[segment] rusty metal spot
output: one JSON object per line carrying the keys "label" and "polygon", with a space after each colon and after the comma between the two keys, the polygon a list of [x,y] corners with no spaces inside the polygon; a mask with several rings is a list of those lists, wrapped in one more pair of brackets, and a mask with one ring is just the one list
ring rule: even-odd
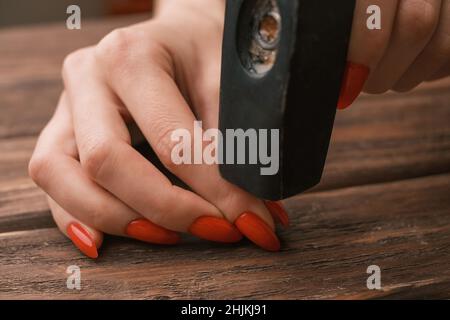
{"label": "rusty metal spot", "polygon": [[258,75],[263,75],[269,71],[274,65],[278,51],[278,47],[281,30],[281,18],[278,6],[275,0],[246,0],[243,5],[243,10],[241,11],[240,24],[238,31],[238,48],[243,65],[249,72]]}

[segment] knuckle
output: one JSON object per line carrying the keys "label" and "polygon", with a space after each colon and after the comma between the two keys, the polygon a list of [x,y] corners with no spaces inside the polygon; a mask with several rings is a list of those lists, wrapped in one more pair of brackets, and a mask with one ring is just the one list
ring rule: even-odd
{"label": "knuckle", "polygon": [[410,0],[404,8],[401,18],[401,37],[408,43],[414,44],[418,42],[422,42],[428,40],[431,36],[436,28],[439,16],[439,9],[428,1],[424,0]]}
{"label": "knuckle", "polygon": [[138,43],[136,40],[136,36],[127,28],[120,28],[113,31],[104,37],[98,44],[94,50],[96,59],[104,63],[110,68],[115,68],[120,67],[127,63],[132,56],[136,51],[135,49]]}
{"label": "knuckle", "polygon": [[160,35],[156,35],[157,30],[152,30],[148,33],[138,29],[134,29],[130,27],[115,29],[101,40],[95,48],[94,53],[96,60],[105,65],[106,68],[114,70],[123,69],[128,70],[135,66],[142,67],[143,61],[151,61],[153,66],[166,65],[170,56],[164,45],[160,41]]}
{"label": "knuckle", "polygon": [[80,66],[85,64],[87,60],[89,50],[88,48],[84,48],[73,52],[66,56],[63,62],[62,71],[63,78],[67,78],[67,76],[74,73],[76,74],[79,70]]}
{"label": "knuckle", "polygon": [[51,163],[51,157],[47,154],[34,154],[30,160],[28,167],[28,171],[29,175],[34,182],[40,186],[46,185],[51,168],[50,161]]}
{"label": "knuckle", "polygon": [[80,158],[82,167],[89,176],[95,180],[99,177],[101,170],[105,167],[105,163],[111,158],[112,154],[112,146],[113,144],[106,140],[101,140],[99,141],[90,142],[88,146],[84,146],[85,150],[82,154]]}

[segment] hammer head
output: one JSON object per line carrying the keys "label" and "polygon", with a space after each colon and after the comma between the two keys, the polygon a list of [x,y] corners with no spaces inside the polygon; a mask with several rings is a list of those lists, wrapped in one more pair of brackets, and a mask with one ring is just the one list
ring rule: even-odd
{"label": "hammer head", "polygon": [[[227,3],[223,44],[219,128],[223,134],[222,163],[220,170],[223,177],[260,198],[270,200],[280,200],[300,193],[316,185],[321,179],[331,136],[345,65],[352,23],[355,0],[229,0]],[[240,130],[246,133],[244,147],[240,146],[239,137],[224,132]],[[278,161],[278,166],[272,163],[272,170],[268,168],[267,158],[270,154],[272,161]],[[245,152],[246,162],[238,161],[241,152]],[[258,162],[251,161],[251,155],[256,152],[258,156]],[[259,142],[254,146],[254,131]]]}

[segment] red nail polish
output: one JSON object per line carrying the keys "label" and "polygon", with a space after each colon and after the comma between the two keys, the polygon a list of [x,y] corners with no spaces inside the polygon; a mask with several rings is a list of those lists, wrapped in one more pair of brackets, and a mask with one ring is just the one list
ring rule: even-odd
{"label": "red nail polish", "polygon": [[338,104],[338,109],[344,109],[350,106],[354,102],[361,92],[367,79],[370,72],[369,68],[363,65],[350,62],[348,62],[345,70],[339,99]]}
{"label": "red nail polish", "polygon": [[207,216],[198,218],[190,227],[188,231],[192,234],[202,239],[212,241],[226,243],[234,243],[240,241],[242,238],[242,234],[237,230],[235,226],[226,220],[222,218],[213,217]]}
{"label": "red nail polish", "polygon": [[78,223],[74,222],[68,225],[66,230],[68,235],[76,247],[81,251],[87,256],[94,259],[98,257],[98,253],[96,245],[92,237],[87,230]]}
{"label": "red nail polish", "polygon": [[262,248],[269,251],[280,251],[280,243],[277,237],[270,227],[260,218],[255,214],[251,212],[244,212],[235,222],[235,224],[240,231],[250,240]]}
{"label": "red nail polish", "polygon": [[288,215],[281,202],[277,201],[265,201],[265,204],[271,214],[273,219],[277,222],[284,226],[286,228],[288,227],[290,223]]}
{"label": "red nail polish", "polygon": [[126,229],[125,233],[129,236],[135,239],[146,242],[156,244],[169,245],[173,245],[179,243],[180,237],[178,233],[164,228],[153,223],[148,220],[144,219],[138,219],[129,223]]}

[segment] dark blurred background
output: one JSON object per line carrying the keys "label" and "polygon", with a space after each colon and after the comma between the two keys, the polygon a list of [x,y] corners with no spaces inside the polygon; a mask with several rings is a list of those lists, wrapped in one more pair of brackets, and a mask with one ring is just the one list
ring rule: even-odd
{"label": "dark blurred background", "polygon": [[145,12],[152,11],[152,0],[0,0],[0,27],[5,27],[17,25],[36,24],[58,21],[65,21],[68,17],[66,10],[69,5],[76,5],[80,6],[82,19]]}

